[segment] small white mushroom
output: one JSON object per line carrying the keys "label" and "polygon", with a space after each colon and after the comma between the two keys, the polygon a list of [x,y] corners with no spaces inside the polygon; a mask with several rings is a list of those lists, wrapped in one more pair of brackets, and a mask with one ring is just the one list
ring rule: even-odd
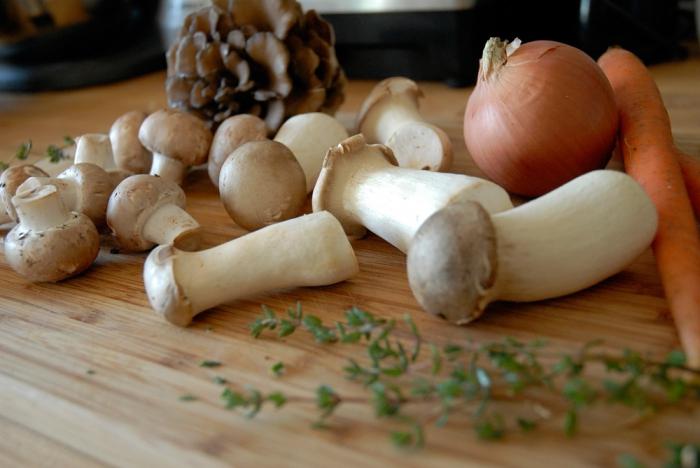
{"label": "small white mushroom", "polygon": [[153,152],[153,161],[150,174],[159,176],[176,183],[181,184],[189,167],[199,165],[206,162],[212,139],[212,134],[203,120],[191,114],[176,109],[163,109],[153,113],[146,118],[139,129],[139,139],[144,147]]}
{"label": "small white mushroom", "polygon": [[536,301],[569,294],[589,287],[623,270],[651,244],[657,228],[657,215],[654,205],[639,184],[626,174],[607,170],[589,172],[539,198],[508,211],[489,215],[475,202],[453,203],[431,216],[419,229],[410,247],[407,260],[408,279],[415,297],[426,311],[444,316],[453,323],[464,324],[478,318],[490,302],[497,300],[516,301]]}
{"label": "small white mushroom", "polygon": [[298,115],[291,117],[281,126],[274,139],[288,147],[292,152],[302,168],[306,177],[306,186],[308,194],[312,191],[320,173],[324,157],[328,150],[347,138],[348,134],[346,129],[337,119],[324,113],[313,112]]}
{"label": "small white mushroom", "polygon": [[115,235],[117,243],[123,250],[135,252],[148,250],[157,244],[175,244],[179,249],[194,250],[198,248],[200,243],[200,224],[184,210],[186,201],[185,194],[181,187],[174,182],[155,176],[139,174],[129,177],[120,183],[112,193],[109,199],[106,218],[107,223]]}
{"label": "small white mushroom", "polygon": [[5,257],[8,264],[19,274],[34,282],[54,282],[79,274],[91,265],[99,253],[99,235],[93,223],[84,215],[66,210],[55,186],[47,185],[25,191],[19,190],[12,200],[20,222],[5,237]]}
{"label": "small white mushroom", "polygon": [[78,163],[71,166],[56,177],[30,177],[19,187],[18,191],[30,190],[43,185],[55,186],[66,208],[70,211],[74,211],[84,214],[89,217],[97,227],[104,225],[108,199],[114,187],[114,178],[106,171],[97,165],[89,163]]}
{"label": "small white mushroom", "polygon": [[113,159],[116,167],[124,171],[135,174],[146,173],[149,171],[152,164],[152,153],[142,146],[138,138],[139,128],[148,115],[144,112],[140,111],[130,111],[119,117],[111,126],[109,136],[113,152]]}
{"label": "small white mushroom", "polygon": [[6,169],[0,176],[0,224],[4,224],[17,221],[17,215],[11,200],[15,194],[20,185],[30,177],[47,177],[48,175],[36,166],[28,164],[13,166]]}
{"label": "small white mushroom", "polygon": [[239,114],[228,118],[222,122],[215,132],[209,152],[208,165],[208,173],[210,178],[216,187],[219,187],[219,176],[222,166],[229,155],[239,147],[244,144],[251,141],[259,141],[267,139],[267,128],[265,122],[257,116],[246,114]]}
{"label": "small white mushroom", "polygon": [[302,213],[307,197],[305,176],[302,168],[291,151],[281,143],[269,140],[247,142],[231,153],[222,167],[219,177],[219,190],[221,199],[227,212],[237,225],[251,231],[298,216]]}
{"label": "small white mushroom", "polygon": [[173,324],[186,326],[198,313],[225,303],[267,292],[295,287],[328,285],[348,279],[358,273],[358,264],[352,248],[338,221],[330,213],[320,212],[276,224],[210,249],[194,253],[182,252],[170,245],[160,246],[150,253],[144,265],[144,282],[149,301],[156,312]]}
{"label": "small white mushroom", "polygon": [[366,228],[404,252],[408,250],[412,238],[424,220],[448,204],[460,200],[474,200],[482,204],[487,211],[496,212],[513,208],[507,192],[492,182],[460,174],[441,173],[398,167],[390,149],[381,145],[367,145],[362,135],[356,135],[345,140],[327,153],[312,199],[314,211],[327,210],[336,216],[344,227],[347,234],[353,237],[362,237],[366,232]]}
{"label": "small white mushroom", "polygon": [[108,173],[112,181],[112,185],[115,186],[122,180],[131,174],[117,167],[115,161],[109,135],[93,133],[94,134],[85,134],[76,138],[76,147],[74,160],[74,164],[89,163],[98,166]]}
{"label": "small white mushroom", "polygon": [[424,96],[415,81],[402,77],[392,77],[384,80],[377,84],[363,103],[357,119],[357,128],[365,137],[369,143],[381,143],[391,148],[400,166],[409,168],[442,171],[446,170],[451,166],[453,157],[452,145],[448,136],[443,130],[425,121],[420,115],[418,99]]}

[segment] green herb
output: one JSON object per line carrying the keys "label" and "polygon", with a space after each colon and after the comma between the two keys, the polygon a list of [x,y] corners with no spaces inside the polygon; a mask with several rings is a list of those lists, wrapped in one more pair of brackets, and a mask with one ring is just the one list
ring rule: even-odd
{"label": "green herb", "polygon": [[179,400],[184,402],[188,402],[197,400],[197,397],[191,394],[184,394],[179,397]]}
{"label": "green herb", "polygon": [[88,369],[86,372],[87,375],[92,375],[96,374],[96,371],[92,370],[93,369]]}
{"label": "green herb", "polygon": [[[364,348],[365,359],[350,358],[341,370],[346,378],[361,385],[364,396],[343,396],[327,385],[318,385],[314,396],[289,398],[278,392],[266,395],[250,387],[244,392],[226,388],[222,396],[228,409],[244,408],[246,416],[253,417],[267,405],[278,408],[289,403],[314,402],[320,415],[313,427],[328,428],[327,421],[341,405],[354,404],[369,405],[377,418],[389,419],[405,427],[390,432],[390,440],[399,447],[421,446],[424,442],[424,428],[431,420],[437,426],[443,426],[453,418],[468,419],[477,437],[487,440],[501,439],[512,429],[528,432],[536,430],[542,420],[550,419],[554,410],[541,411],[549,396],[558,397],[566,409],[559,413],[565,435],[573,436],[577,433],[581,413],[590,407],[604,404],[621,406],[645,415],[667,406],[700,398],[700,385],[696,380],[684,378],[688,374],[700,375],[699,371],[688,368],[683,352],[675,351],[659,362],[630,350],[600,353],[602,343],[598,340],[587,343],[572,352],[552,353],[543,340],[525,342],[510,338],[488,343],[435,343],[424,340],[410,315],[398,322],[377,317],[356,307],[348,309],[343,320],[327,325],[320,317],[302,312],[302,306],[298,303],[282,315],[263,305],[262,313],[250,326],[252,336],[258,338],[267,332],[279,338],[287,338],[301,331],[322,346],[355,345]],[[426,418],[415,412],[416,406],[433,406],[435,418]],[[523,412],[510,411],[515,403],[537,417],[525,418]],[[284,370],[283,363],[279,362],[271,367],[276,375]],[[598,378],[597,370],[605,370],[605,378]],[[525,399],[520,397],[525,390],[532,390]],[[536,398],[537,392],[543,393],[541,402]]]}
{"label": "green herb", "polygon": [[637,458],[632,455],[628,454],[623,454],[618,457],[617,461],[617,465],[621,468],[645,468],[645,465],[638,460]]}
{"label": "green herb", "polygon": [[274,375],[279,377],[280,376],[285,372],[285,367],[284,363],[280,362],[276,362],[271,368],[271,371]]}
{"label": "green herb", "polygon": [[47,147],[46,154],[49,159],[50,163],[57,163],[66,157],[64,154],[62,149],[55,145],[52,144]]}
{"label": "green herb", "polygon": [[201,367],[208,368],[216,368],[221,366],[222,364],[221,362],[213,360],[205,360],[200,362],[199,366]]}
{"label": "green herb", "polygon": [[9,164],[3,161],[0,161],[0,172],[2,172],[8,168],[9,166]]}
{"label": "green herb", "polygon": [[76,144],[75,139],[70,136],[67,135],[63,137],[64,144],[68,146],[72,146]]}
{"label": "green herb", "polygon": [[28,157],[31,151],[32,145],[32,141],[30,140],[26,140],[28,141],[22,143],[17,150],[15,154],[16,159],[21,160],[26,160]]}
{"label": "green herb", "polygon": [[228,382],[228,380],[224,378],[219,376],[215,376],[213,379],[213,382],[219,385],[226,385]]}

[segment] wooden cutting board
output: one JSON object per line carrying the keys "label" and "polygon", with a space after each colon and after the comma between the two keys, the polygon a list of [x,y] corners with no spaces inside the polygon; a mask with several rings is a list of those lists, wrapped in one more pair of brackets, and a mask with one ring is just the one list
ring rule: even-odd
{"label": "wooden cutting board", "polygon": [[[700,443],[700,406],[669,411],[648,420],[630,419],[630,413],[601,411],[584,418],[580,435],[567,439],[554,415],[551,427],[526,435],[515,432],[500,442],[479,441],[465,419],[456,419],[443,428],[428,428],[426,449],[408,454],[393,447],[386,436],[397,424],[375,419],[365,404],[342,406],[326,431],[310,428],[317,412],[312,404],[294,404],[281,411],[265,411],[252,421],[225,410],[219,397],[222,388],[211,380],[221,375],[238,389],[250,384],[265,391],[280,390],[296,396],[311,396],[320,383],[328,384],[344,395],[363,396],[362,388],[344,379],[341,370],[348,356],[361,356],[361,351],[351,346],[318,346],[304,333],[281,340],[252,338],[247,327],[260,312],[260,303],[280,310],[301,301],[306,311],[329,321],[341,318],[346,308],[356,305],[383,317],[400,319],[406,312],[412,315],[426,339],[435,343],[496,340],[508,336],[526,340],[542,337],[559,349],[572,349],[589,340],[602,339],[615,348],[630,347],[659,357],[678,346],[651,252],[646,252],[624,272],[588,290],[567,297],[531,304],[494,304],[478,322],[459,329],[421,311],[411,294],[406,280],[404,255],[373,235],[354,243],[362,273],[343,284],[270,294],[227,305],[200,316],[189,328],[181,329],[164,322],[148,307],[141,276],[145,256],[114,253],[105,245],[95,265],[83,275],[57,284],[29,284],[0,259],[0,466],[359,466],[614,466],[619,455],[627,452],[652,463],[665,457],[667,440]],[[0,149],[8,162],[19,143],[30,137],[39,151],[67,135],[107,131],[114,118],[131,109],[154,110],[164,104],[162,73],[112,85],[70,92],[29,95],[0,95]],[[677,138],[684,150],[700,155],[700,59],[654,68],[654,72],[670,110]],[[469,90],[452,90],[438,84],[426,84],[423,110],[430,121],[445,128],[454,142],[457,162],[453,171],[480,175],[467,156],[461,137],[461,120]],[[204,227],[206,245],[214,245],[243,234],[229,220],[204,172],[191,174],[186,183],[189,210]],[[348,98],[338,116],[350,128],[356,111],[373,82],[351,82]],[[286,364],[285,376],[273,378],[269,368],[279,360]],[[206,358],[224,363],[214,370],[198,366]],[[185,393],[197,396],[197,401],[179,401]]]}

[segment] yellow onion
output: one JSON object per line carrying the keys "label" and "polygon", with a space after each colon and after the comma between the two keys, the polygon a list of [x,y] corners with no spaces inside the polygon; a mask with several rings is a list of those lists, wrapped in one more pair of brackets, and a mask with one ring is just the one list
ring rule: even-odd
{"label": "yellow onion", "polygon": [[492,37],[486,44],[481,61],[477,83],[468,101],[464,121],[464,136],[467,147],[476,164],[493,180],[511,192],[528,196],[541,195],[584,173],[604,166],[610,157],[615,141],[618,124],[618,115],[611,85],[594,60],[577,48],[553,41],[537,41],[521,44],[517,38],[512,44]]}

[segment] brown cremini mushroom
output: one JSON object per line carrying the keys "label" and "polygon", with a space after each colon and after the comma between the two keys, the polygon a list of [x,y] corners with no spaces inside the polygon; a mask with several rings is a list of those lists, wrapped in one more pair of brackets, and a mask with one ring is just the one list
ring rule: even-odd
{"label": "brown cremini mushroom", "polygon": [[208,164],[208,174],[215,186],[219,187],[219,176],[222,166],[229,155],[240,146],[245,143],[252,141],[259,141],[267,138],[267,129],[264,121],[258,117],[246,114],[233,116],[228,118],[219,126],[214,135],[209,153]]}
{"label": "brown cremini mushroom", "polygon": [[285,145],[274,141],[266,140],[245,143],[233,152],[223,164],[219,178],[219,189],[221,198],[225,208],[236,224],[248,230],[253,230],[301,215],[306,199],[306,181],[304,171],[292,152]]}
{"label": "brown cremini mushroom", "polygon": [[211,131],[207,127],[204,121],[193,115],[182,111],[171,109],[162,109],[148,116],[144,121],[139,130],[139,139],[144,147],[153,152],[153,161],[150,173],[180,184],[184,178],[186,172],[189,167],[202,164],[206,161],[212,139]]}
{"label": "brown cremini mushroom", "polygon": [[7,168],[0,176],[0,224],[17,221],[17,215],[11,200],[15,194],[20,185],[30,177],[48,177],[48,174],[36,166],[27,164]]}
{"label": "brown cremini mushroom", "polygon": [[79,274],[91,265],[99,253],[99,235],[94,225],[84,214],[67,211],[55,186],[47,185],[38,187],[25,191],[19,190],[12,200],[18,215],[19,222],[5,237],[5,257],[8,264],[18,273],[33,282],[55,282]]}
{"label": "brown cremini mushroom", "polygon": [[94,164],[88,163],[78,163],[70,167],[54,178],[44,177],[29,177],[17,190],[27,190],[48,185],[55,186],[67,210],[84,214],[89,217],[94,224],[99,227],[104,224],[108,199],[114,187],[114,180],[107,171]]}
{"label": "brown cremini mushroom", "polygon": [[113,158],[117,168],[134,174],[147,173],[150,169],[152,162],[152,153],[143,147],[138,137],[140,127],[147,116],[146,112],[139,111],[130,111],[119,117],[112,125],[110,130],[109,137],[112,146]]}
{"label": "brown cremini mushroom", "polygon": [[148,250],[157,244],[174,244],[182,250],[195,250],[200,246],[200,224],[184,210],[186,201],[185,195],[181,187],[173,182],[157,176],[141,174],[129,177],[119,184],[112,193],[107,208],[107,223],[113,232],[120,247],[125,250],[135,252]]}

